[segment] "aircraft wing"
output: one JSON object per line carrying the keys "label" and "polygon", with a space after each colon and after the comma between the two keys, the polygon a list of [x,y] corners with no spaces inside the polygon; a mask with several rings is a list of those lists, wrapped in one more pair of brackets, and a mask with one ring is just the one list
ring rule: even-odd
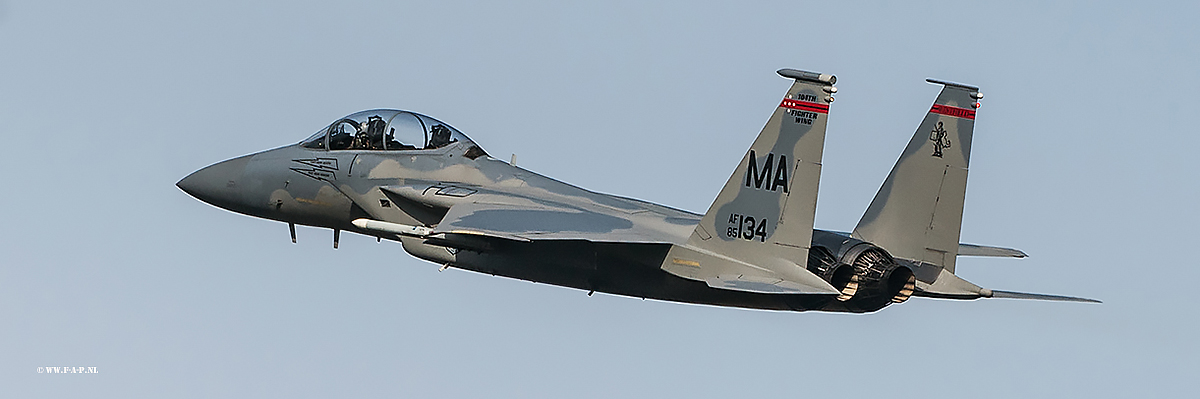
{"label": "aircraft wing", "polygon": [[[584,240],[597,242],[652,243],[672,244],[656,233],[651,224],[624,215],[553,204],[516,204],[475,202],[453,205],[439,225],[431,231],[431,235],[470,235],[526,242],[538,240]],[[706,282],[710,287],[749,292],[791,294],[838,294],[837,290],[824,281],[795,264],[777,265],[756,265],[701,249],[677,245],[672,247],[666,269],[673,273]]]}
{"label": "aircraft wing", "polygon": [[667,239],[633,218],[602,211],[550,204],[514,204],[473,202],[454,205],[431,233],[436,234],[464,234],[520,241],[549,240],[584,240],[598,242],[654,243],[671,243]]}

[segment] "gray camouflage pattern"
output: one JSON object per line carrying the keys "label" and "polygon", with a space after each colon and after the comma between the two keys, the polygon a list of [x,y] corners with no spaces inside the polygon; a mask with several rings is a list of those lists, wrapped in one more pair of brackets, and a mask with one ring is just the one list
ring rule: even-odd
{"label": "gray camouflage pattern", "polygon": [[[177,184],[185,192],[214,206],[255,217],[334,230],[335,243],[342,230],[399,242],[409,254],[440,265],[596,292],[689,303],[790,311],[872,312],[915,296],[956,299],[991,297],[1061,300],[1083,299],[983,289],[954,275],[956,256],[1025,257],[1019,250],[958,243],[977,88],[935,81],[945,86],[934,105],[954,108],[928,114],[853,234],[812,229],[825,133],[836,77],[786,68],[778,73],[794,82],[708,211],[702,215],[640,200],[589,191],[492,158],[464,134],[429,116],[398,110],[368,110],[341,118],[302,142],[220,162],[189,175]],[[961,117],[962,110],[971,110],[971,119]]]}

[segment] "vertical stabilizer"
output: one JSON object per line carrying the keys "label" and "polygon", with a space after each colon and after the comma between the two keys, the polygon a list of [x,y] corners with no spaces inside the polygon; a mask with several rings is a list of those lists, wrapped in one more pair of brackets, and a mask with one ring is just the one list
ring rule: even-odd
{"label": "vertical stabilizer", "polygon": [[[662,268],[681,277],[707,281],[710,286],[757,292],[792,292],[837,293],[832,287],[804,269],[810,247],[829,105],[833,100],[835,76],[790,69],[777,71],[783,77],[794,79],[793,84],[735,170],[685,245],[673,248]],[[795,288],[791,282],[817,289]],[[792,287],[787,290],[777,289],[780,285]],[[778,280],[783,282],[758,284]]]}
{"label": "vertical stabilizer", "polygon": [[940,84],[944,87],[853,232],[853,237],[874,243],[882,247],[894,256],[941,267],[953,274],[958,250],[974,121],[980,95],[977,87],[928,79],[930,83]]}

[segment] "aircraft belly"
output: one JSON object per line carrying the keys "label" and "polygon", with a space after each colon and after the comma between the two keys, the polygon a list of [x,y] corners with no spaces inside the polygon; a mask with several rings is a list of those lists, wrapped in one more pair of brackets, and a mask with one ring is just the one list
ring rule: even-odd
{"label": "aircraft belly", "polygon": [[450,248],[424,243],[422,239],[406,238],[402,241],[406,251],[419,258],[433,262],[482,273],[566,287],[632,297],[698,304],[787,311],[827,310],[846,311],[832,308],[837,306],[830,295],[807,295],[765,294],[712,288],[703,282],[685,279],[663,271],[660,266],[671,245],[653,244],[595,243],[583,241],[506,242],[494,240],[496,247],[483,251]]}

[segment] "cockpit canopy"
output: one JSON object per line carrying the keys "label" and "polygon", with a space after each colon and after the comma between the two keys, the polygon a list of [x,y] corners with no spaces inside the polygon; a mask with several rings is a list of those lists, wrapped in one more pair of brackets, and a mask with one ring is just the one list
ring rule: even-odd
{"label": "cockpit canopy", "polygon": [[342,118],[316,133],[301,143],[303,147],[313,149],[346,150],[383,150],[387,151],[418,150],[431,150],[457,143],[474,144],[467,137],[449,125],[428,116],[406,111],[382,109],[377,109],[355,113]]}

